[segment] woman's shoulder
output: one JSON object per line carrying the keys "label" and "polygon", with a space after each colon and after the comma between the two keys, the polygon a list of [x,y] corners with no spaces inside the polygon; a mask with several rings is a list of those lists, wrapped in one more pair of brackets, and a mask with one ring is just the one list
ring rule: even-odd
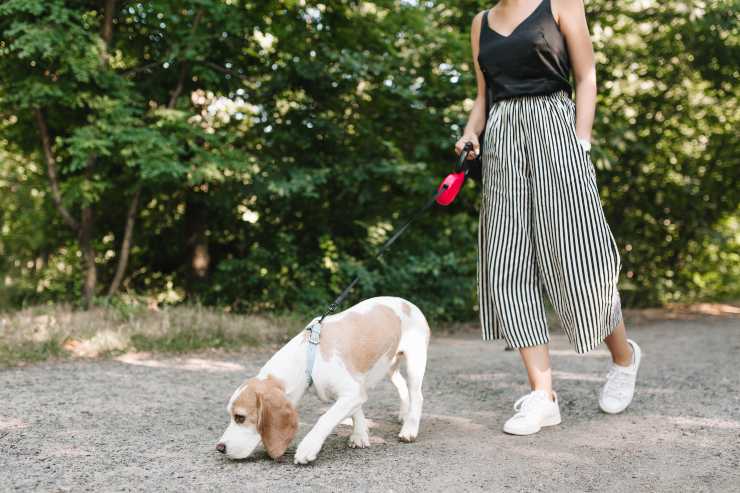
{"label": "woman's shoulder", "polygon": [[565,14],[565,16],[573,16],[577,17],[585,12],[585,7],[584,0],[550,0],[550,9],[553,17],[557,24],[561,25],[561,14]]}
{"label": "woman's shoulder", "polygon": [[472,25],[471,29],[474,34],[479,34],[481,30],[482,26],[482,21],[487,11],[488,10],[482,10],[475,15],[472,21]]}

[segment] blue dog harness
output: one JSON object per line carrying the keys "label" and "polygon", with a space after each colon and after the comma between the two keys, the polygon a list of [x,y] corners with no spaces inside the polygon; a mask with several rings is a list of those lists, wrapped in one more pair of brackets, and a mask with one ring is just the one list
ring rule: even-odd
{"label": "blue dog harness", "polygon": [[316,356],[316,351],[320,341],[321,321],[317,318],[304,328],[310,332],[308,339],[308,345],[306,373],[309,388],[313,382],[312,374]]}

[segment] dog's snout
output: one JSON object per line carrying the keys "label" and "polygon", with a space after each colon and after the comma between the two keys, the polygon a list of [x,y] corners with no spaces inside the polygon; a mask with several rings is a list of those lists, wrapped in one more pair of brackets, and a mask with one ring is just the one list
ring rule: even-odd
{"label": "dog's snout", "polygon": [[223,443],[218,443],[216,446],[216,450],[221,453],[224,454],[226,453],[226,445]]}

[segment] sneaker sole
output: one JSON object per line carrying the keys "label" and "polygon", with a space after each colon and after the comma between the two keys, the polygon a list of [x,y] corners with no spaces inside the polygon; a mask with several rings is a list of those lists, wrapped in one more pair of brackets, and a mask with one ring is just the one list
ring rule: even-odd
{"label": "sneaker sole", "polygon": [[538,429],[530,432],[523,432],[515,430],[508,430],[504,426],[503,431],[508,434],[520,436],[525,436],[537,433],[544,427],[554,426],[560,424],[562,420],[560,415],[558,415],[545,419]]}

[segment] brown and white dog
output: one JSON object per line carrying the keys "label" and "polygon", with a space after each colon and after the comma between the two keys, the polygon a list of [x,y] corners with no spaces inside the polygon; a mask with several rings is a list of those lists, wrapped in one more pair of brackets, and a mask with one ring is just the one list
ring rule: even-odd
{"label": "brown and white dog", "polygon": [[[326,438],[341,421],[351,415],[353,427],[348,446],[364,448],[370,445],[368,429],[362,409],[369,389],[387,375],[396,387],[401,401],[399,418],[403,424],[399,436],[400,441],[409,442],[415,440],[419,427],[423,400],[421,388],[426,366],[430,330],[424,314],[412,302],[396,297],[376,297],[365,300],[342,312],[325,317],[321,325],[320,341],[316,353],[312,376],[315,390],[321,401],[335,401],[299,444],[294,459],[295,464],[305,464],[315,460]],[[233,459],[246,458],[262,442],[268,454],[275,460],[283,455],[298,429],[298,414],[295,407],[309,386],[307,375],[309,332],[305,328],[269,359],[256,376],[247,380],[233,394],[227,406],[231,421],[215,448]],[[402,356],[406,361],[407,382],[399,370]]]}

